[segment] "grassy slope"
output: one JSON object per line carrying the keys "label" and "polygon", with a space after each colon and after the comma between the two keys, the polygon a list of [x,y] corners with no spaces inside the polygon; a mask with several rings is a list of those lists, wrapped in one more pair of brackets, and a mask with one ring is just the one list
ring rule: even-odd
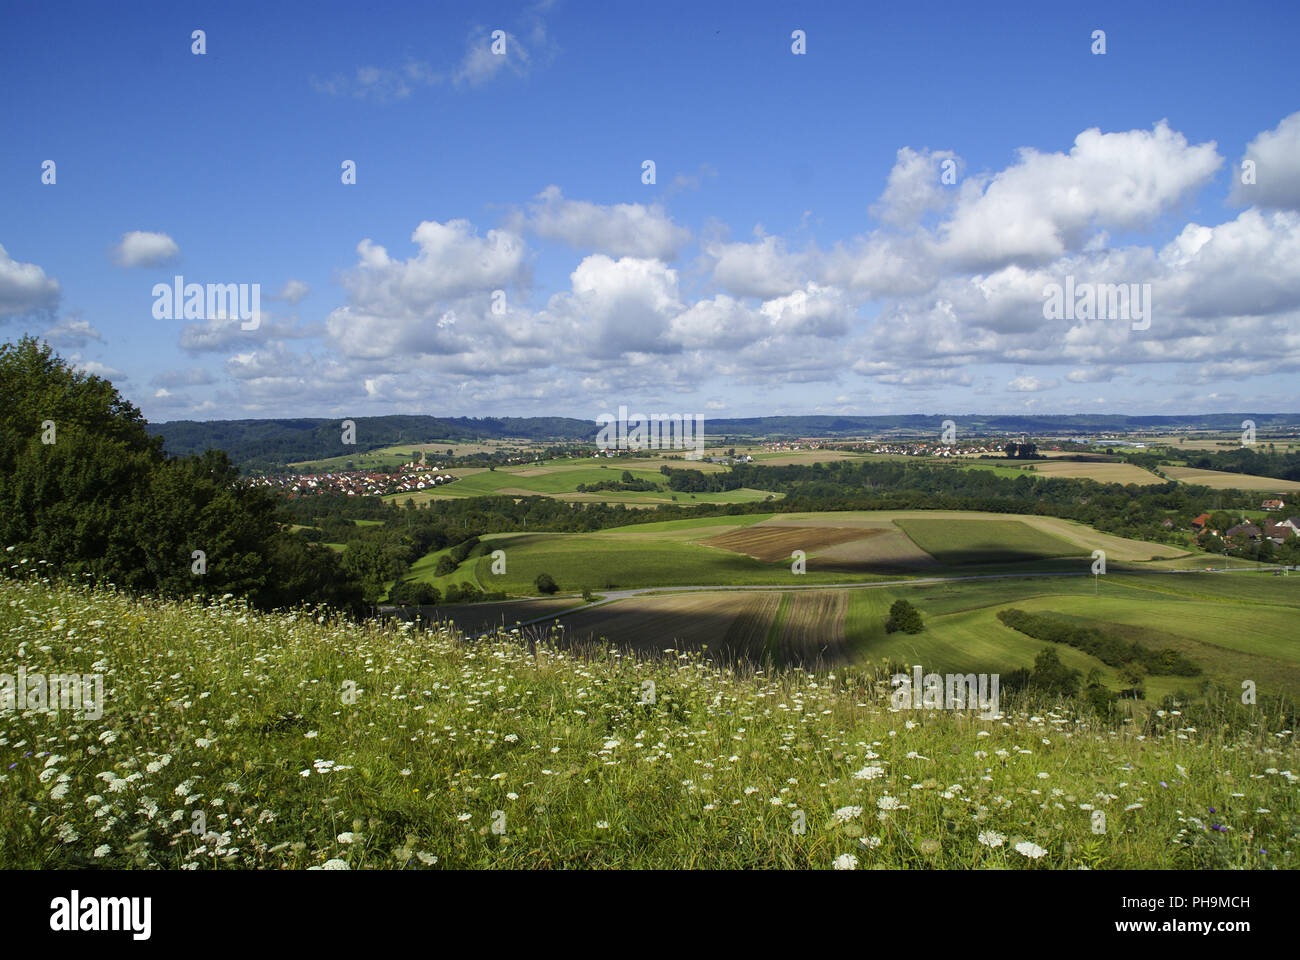
{"label": "grassy slope", "polygon": [[[1215,723],[1196,730],[1098,728],[1034,702],[991,722],[954,712],[891,712],[868,678],[850,670],[744,678],[678,657],[653,663],[620,656],[579,663],[548,649],[536,657],[508,637],[464,646],[449,635],[248,612],[230,605],[136,603],[113,593],[8,582],[0,584],[0,630],[31,671],[105,671],[108,696],[102,719],[1,712],[0,867],[309,867],[334,862],[356,867],[521,868],[598,867],[825,868],[851,854],[861,866],[967,868],[1185,868],[1295,866],[1300,850],[1296,745],[1264,727],[1228,735]],[[209,834],[192,835],[190,813],[205,810]],[[1106,812],[1106,833],[1093,834],[1091,806]],[[806,833],[791,830],[796,810],[806,814]],[[1031,843],[1043,854],[1032,858],[1015,847]]]}
{"label": "grassy slope", "polygon": [[[851,598],[850,617],[856,604],[873,604],[872,615],[853,637],[862,656],[874,662],[918,663],[936,671],[1005,673],[1020,667],[1031,667],[1036,654],[1048,645],[1004,626],[995,614],[1011,607],[1037,612],[1057,613],[1157,650],[1170,647],[1184,653],[1205,671],[1201,677],[1151,676],[1145,681],[1149,702],[1181,689],[1194,695],[1204,678],[1237,690],[1243,680],[1253,680],[1260,692],[1300,697],[1300,648],[1295,641],[1295,625],[1300,619],[1300,579],[1245,575],[1201,577],[1129,575],[1116,574],[1094,584],[1091,578],[1003,581],[892,588],[888,591],[863,591],[880,599]],[[922,613],[927,628],[919,635],[885,635],[880,625],[893,597],[909,598]],[[1095,667],[1112,690],[1124,687],[1117,670],[1071,647],[1054,646],[1064,663],[1086,674]]]}

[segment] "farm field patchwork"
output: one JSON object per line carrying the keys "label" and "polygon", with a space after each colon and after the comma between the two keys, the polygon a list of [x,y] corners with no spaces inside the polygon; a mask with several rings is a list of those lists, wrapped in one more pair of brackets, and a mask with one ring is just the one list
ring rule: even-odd
{"label": "farm field patchwork", "polygon": [[744,554],[767,563],[789,560],[796,549],[808,554],[821,553],[823,549],[848,542],[861,540],[887,533],[885,529],[817,527],[777,526],[760,524],[742,528],[712,537],[703,542],[708,545]]}
{"label": "farm field patchwork", "polygon": [[[1091,550],[1103,549],[1112,563],[1166,561],[1172,564],[1224,565],[1222,557],[1186,557],[1186,549],[1114,537],[1080,524],[1054,518],[936,511],[753,514],[637,524],[590,533],[495,534],[484,537],[481,547],[452,574],[438,579],[433,572],[441,552],[429,553],[414,564],[410,576],[444,589],[448,584],[472,581],[485,590],[501,590],[516,596],[535,594],[534,581],[541,572],[549,573],[564,592],[676,586],[792,585],[799,583],[847,583],[881,578],[936,575],[946,568],[965,574],[995,569],[1021,570],[1050,561],[1063,570],[1071,563],[1090,563]],[[507,573],[492,575],[489,553],[497,548],[507,552]],[[807,573],[798,577],[791,571],[791,552],[797,548],[807,553]]]}
{"label": "farm field patchwork", "polygon": [[[434,554],[419,561],[412,574],[440,586],[472,579],[484,589],[531,596],[538,573],[549,573],[568,597],[553,601],[576,606],[578,591],[646,590],[586,609],[569,609],[560,619],[566,638],[600,639],[641,652],[674,644],[722,655],[785,663],[910,661],[959,672],[1004,672],[1030,666],[1046,644],[1009,628],[995,617],[1008,607],[1085,619],[1109,635],[1177,650],[1202,666],[1206,678],[1240,684],[1232,669],[1248,669],[1261,690],[1300,691],[1300,654],[1291,638],[1300,612],[1300,579],[1248,572],[1229,574],[1157,572],[1225,566],[1224,558],[1116,537],[1058,518],[944,511],[861,512],[766,514],[656,522],[582,534],[501,534],[485,536],[474,554],[447,578],[433,578]],[[955,575],[980,578],[1006,571],[1035,572],[1065,557],[1082,571],[1090,566],[1092,549],[1105,549],[1113,567],[1105,577],[1037,577],[870,586],[873,582]],[[884,633],[889,604],[900,597],[913,600],[926,626],[921,634]],[[1078,650],[1062,647],[1057,651],[1063,663],[1086,674],[1095,668],[1113,689],[1122,688],[1118,670]],[[1151,701],[1174,691],[1195,692],[1201,679],[1158,675],[1146,680]],[[808,574],[797,576],[790,571],[790,551],[806,550]],[[508,573],[492,576],[490,552],[505,550]],[[738,588],[673,592],[696,587]],[[506,611],[507,621],[529,619]]]}
{"label": "farm field patchwork", "polygon": [[[569,644],[600,644],[603,640],[627,650],[642,653],[657,653],[666,649],[706,649],[718,660],[728,662],[744,658],[757,662],[763,659],[767,620],[776,610],[777,595],[751,591],[695,592],[630,598],[574,614],[560,620],[562,643]],[[732,629],[739,619],[743,621],[737,631]]]}
{"label": "farm field patchwork", "polygon": [[[560,643],[616,647],[643,654],[669,649],[705,651],[719,661],[831,666],[845,663],[919,665],[938,672],[1006,673],[1031,666],[1039,653],[1050,646],[1066,666],[1086,676],[1094,669],[1112,690],[1126,685],[1117,669],[1076,648],[1035,639],[1002,624],[996,614],[1010,608],[1054,615],[1153,650],[1172,649],[1186,656],[1204,672],[1192,677],[1158,674],[1146,677],[1147,706],[1176,691],[1194,697],[1205,679],[1232,690],[1251,679],[1261,693],[1300,696],[1300,645],[1291,626],[1300,614],[1300,580],[1284,584],[1264,574],[1231,575],[1234,586],[1221,584],[1227,575],[1134,574],[1100,578],[1037,578],[815,589],[698,591],[634,596],[566,614],[560,618]],[[885,632],[890,605],[897,599],[908,599],[922,614],[924,629],[918,634]],[[1242,595],[1269,594],[1268,603],[1242,602]],[[548,623],[532,628],[538,636],[550,632]],[[507,613],[507,625],[520,618]]]}

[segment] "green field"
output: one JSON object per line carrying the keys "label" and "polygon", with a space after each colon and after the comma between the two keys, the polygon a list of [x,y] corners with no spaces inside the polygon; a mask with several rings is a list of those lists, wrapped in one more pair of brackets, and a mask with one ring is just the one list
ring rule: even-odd
{"label": "green field", "polygon": [[420,442],[400,443],[363,452],[346,453],[332,457],[289,464],[304,473],[320,473],[346,470],[348,462],[352,463],[351,470],[390,470],[413,460],[413,454],[426,450],[430,462],[441,462],[441,458],[449,448],[455,457],[509,450],[515,450],[525,454],[532,449],[539,449],[540,445],[525,441],[493,441],[468,443],[460,441],[436,441],[426,443]]}
{"label": "green field", "polygon": [[[1236,690],[1248,679],[1262,692],[1300,697],[1300,644],[1294,627],[1300,615],[1300,577],[1275,578],[1268,574],[1170,575],[1124,573],[1108,575],[1094,584],[1092,577],[955,583],[858,591],[850,596],[851,642],[865,661],[920,663],[939,672],[1007,672],[1032,665],[1035,656],[1048,644],[1007,627],[995,615],[1007,608],[1062,615],[1078,623],[1157,650],[1168,648],[1182,652],[1205,671],[1199,678],[1152,674],[1145,682],[1148,702],[1179,690],[1194,696],[1204,678]],[[922,613],[926,629],[918,635],[884,634],[883,623],[890,602],[898,596],[910,600]],[[1111,689],[1123,687],[1117,670],[1081,651],[1062,645],[1051,645],[1066,665],[1084,673],[1096,668]]]}

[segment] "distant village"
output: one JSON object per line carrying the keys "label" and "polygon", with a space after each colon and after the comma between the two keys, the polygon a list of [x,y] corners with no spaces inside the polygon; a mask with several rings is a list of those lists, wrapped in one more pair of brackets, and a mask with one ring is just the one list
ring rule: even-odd
{"label": "distant village", "polygon": [[376,471],[335,471],[324,473],[283,475],[251,478],[248,482],[249,486],[268,488],[283,492],[290,498],[321,493],[335,493],[350,496],[380,496],[421,491],[454,482],[457,478],[438,464],[426,463],[423,452],[418,460],[401,465],[396,473]]}
{"label": "distant village", "polygon": [[[1243,546],[1250,543],[1259,543],[1266,540],[1278,545],[1284,544],[1292,537],[1300,535],[1300,515],[1274,521],[1266,518],[1260,523],[1242,521],[1220,529],[1214,525],[1215,514],[1207,512],[1199,515],[1191,521],[1192,531],[1199,543],[1211,537],[1217,537],[1229,546]],[[1262,502],[1261,509],[1267,512],[1280,512],[1287,506],[1282,499],[1267,499]],[[1167,519],[1164,524],[1167,529],[1173,528],[1173,522]]]}

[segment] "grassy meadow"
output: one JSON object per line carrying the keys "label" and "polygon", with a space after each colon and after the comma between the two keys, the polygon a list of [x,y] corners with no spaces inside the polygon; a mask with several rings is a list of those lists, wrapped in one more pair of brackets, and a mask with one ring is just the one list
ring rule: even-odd
{"label": "grassy meadow", "polygon": [[103,713],[0,711],[0,864],[13,868],[341,869],[730,868],[1186,869],[1294,867],[1300,855],[1297,755],[1292,731],[1262,709],[1202,717],[1179,710],[1105,724],[1050,702],[1004,703],[997,718],[959,711],[890,710],[888,685],[871,670],[754,672],[724,670],[680,650],[642,659],[595,647],[582,659],[543,642],[534,649],[509,632],[466,644],[447,628],[422,632],[409,624],[351,623],[308,612],[258,614],[236,603],[161,602],[29,579],[0,581],[0,626],[7,638],[4,671],[97,672],[104,677]]}

